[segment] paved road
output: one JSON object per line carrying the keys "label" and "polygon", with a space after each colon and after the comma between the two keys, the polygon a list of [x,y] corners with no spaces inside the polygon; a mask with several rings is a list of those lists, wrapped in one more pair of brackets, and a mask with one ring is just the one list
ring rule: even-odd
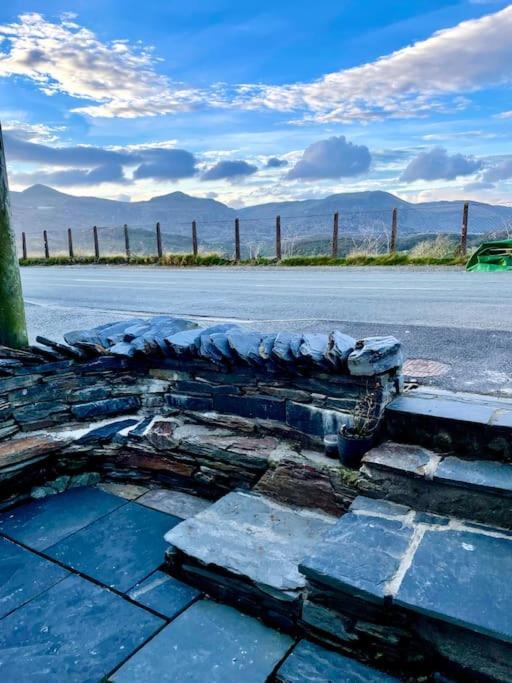
{"label": "paved road", "polygon": [[446,372],[433,381],[445,387],[512,394],[512,273],[471,274],[458,269],[365,268],[199,268],[181,269],[115,266],[74,266],[70,267],[33,267],[21,269],[31,334],[56,334],[75,327],[90,326],[131,314],[150,313],[167,313],[218,319],[236,319],[259,329],[328,329],[339,327],[356,336],[375,334],[394,334],[403,340],[408,357],[439,360],[447,365]]}

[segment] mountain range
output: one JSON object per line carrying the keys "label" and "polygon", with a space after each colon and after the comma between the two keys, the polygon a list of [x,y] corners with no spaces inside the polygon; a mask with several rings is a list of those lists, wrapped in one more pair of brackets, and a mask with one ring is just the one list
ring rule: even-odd
{"label": "mountain range", "polygon": [[[276,202],[234,209],[211,198],[194,197],[181,192],[174,192],[144,201],[130,202],[69,195],[43,185],[34,185],[21,192],[11,191],[11,203],[14,227],[17,233],[24,231],[28,236],[39,236],[44,228],[61,243],[68,227],[88,235],[93,224],[110,233],[121,234],[120,227],[126,223],[135,234],[142,235],[154,230],[155,222],[160,221],[163,234],[174,240],[173,247],[189,240],[192,220],[196,221],[201,242],[213,246],[232,240],[234,219],[239,216],[242,235],[245,240],[268,242],[273,239],[276,214],[281,214],[283,237],[302,239],[330,234],[333,212],[339,211],[340,232],[355,234],[366,231],[383,232],[389,231],[392,208],[397,207],[399,234],[415,234],[458,233],[460,229],[463,201],[445,201],[421,203],[410,203],[386,192],[376,191],[334,194],[322,199]],[[503,230],[508,224],[512,225],[512,207],[471,202],[469,212],[469,229],[472,234]]]}

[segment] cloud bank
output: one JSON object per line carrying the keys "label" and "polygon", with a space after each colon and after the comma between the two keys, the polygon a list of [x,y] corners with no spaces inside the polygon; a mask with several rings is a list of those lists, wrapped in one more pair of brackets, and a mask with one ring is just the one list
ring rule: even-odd
{"label": "cloud bank", "polygon": [[400,180],[404,182],[413,182],[417,180],[452,180],[458,177],[470,175],[478,171],[482,168],[482,161],[469,156],[465,156],[461,154],[448,155],[446,148],[437,147],[421,153],[411,160],[401,175]]}
{"label": "cloud bank", "polygon": [[286,178],[293,179],[315,180],[320,179],[334,179],[345,177],[356,176],[368,171],[371,163],[371,155],[367,147],[363,145],[356,145],[346,140],[345,135],[315,142],[306,148],[302,157],[288,173]]}
{"label": "cloud bank", "polygon": [[36,13],[20,15],[18,22],[0,25],[0,76],[20,76],[29,79],[45,94],[64,93],[84,102],[73,110],[89,116],[131,118],[160,115],[200,107],[237,107],[241,109],[270,109],[275,111],[300,113],[303,119],[322,123],[372,120],[387,117],[418,117],[430,112],[464,108],[468,102],[459,95],[495,86],[510,85],[512,78],[510,67],[512,56],[512,4],[499,11],[437,32],[430,37],[368,63],[324,75],[311,82],[276,85],[263,84],[215,85],[202,89],[187,87],[158,72],[159,62],[151,49],[121,40],[103,42],[93,32],[66,18],[55,24]]}

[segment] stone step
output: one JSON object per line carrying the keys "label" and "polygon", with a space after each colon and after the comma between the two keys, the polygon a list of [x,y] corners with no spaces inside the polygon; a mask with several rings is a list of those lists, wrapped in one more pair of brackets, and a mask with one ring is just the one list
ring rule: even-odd
{"label": "stone step", "polygon": [[354,501],[349,512],[326,532],[323,539],[301,563],[300,570],[307,579],[307,600],[304,604],[302,617],[305,626],[313,635],[327,637],[356,652],[372,653],[382,662],[401,662],[408,671],[418,670],[428,674],[438,664],[456,675],[456,680],[512,680],[512,589],[510,583],[512,568],[512,534],[503,530],[421,512],[395,503],[360,497]]}
{"label": "stone step", "polygon": [[326,531],[335,524],[336,518],[322,513],[285,506],[260,495],[237,491],[228,494],[205,510],[179,524],[165,535],[166,541],[173,545],[167,554],[167,563],[171,573],[202,589],[224,601],[238,606],[279,626],[294,629],[300,612],[301,600],[306,581],[298,569],[299,562],[315,547]]}
{"label": "stone step", "polygon": [[422,388],[409,391],[390,402],[386,409],[386,424],[387,432],[394,441],[405,443],[414,443],[443,452],[456,451],[469,458],[499,460],[512,463],[512,400],[498,397],[460,392],[456,393],[438,389],[428,389]]}
{"label": "stone step", "polygon": [[512,528],[512,464],[486,460],[469,460],[450,455],[439,454],[419,446],[386,442],[369,451],[363,458],[358,487],[360,491],[371,496],[385,499],[412,506],[417,509],[444,515],[450,515],[495,526]]}

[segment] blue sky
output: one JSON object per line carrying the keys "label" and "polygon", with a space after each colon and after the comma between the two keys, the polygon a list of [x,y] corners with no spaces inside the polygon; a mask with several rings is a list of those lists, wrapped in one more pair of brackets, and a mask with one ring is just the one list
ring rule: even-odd
{"label": "blue sky", "polygon": [[509,204],[512,181],[512,150],[509,143],[512,118],[512,4],[490,0],[366,0],[251,2],[208,0],[147,0],[142,4],[133,0],[92,0],[71,2],[12,0],[0,8],[0,119],[3,124],[11,187],[18,190],[40,181],[66,192],[116,198],[144,199],[176,190],[219,199],[235,206],[280,200],[320,197],[336,192],[383,189],[413,201],[465,198]]}

